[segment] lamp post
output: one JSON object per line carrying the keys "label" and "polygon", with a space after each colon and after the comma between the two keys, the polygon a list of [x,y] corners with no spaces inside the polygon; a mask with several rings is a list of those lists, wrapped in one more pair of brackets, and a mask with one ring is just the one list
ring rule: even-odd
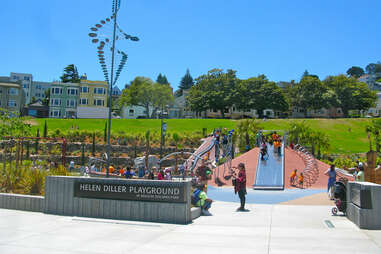
{"label": "lamp post", "polygon": [[[125,33],[123,31],[117,23],[117,15],[120,8],[121,0],[113,0],[112,11],[112,16],[101,21],[93,27],[89,28],[92,32],[88,34],[92,39],[92,43],[99,43],[97,49],[99,61],[103,71],[105,79],[108,85],[108,105],[109,109],[108,114],[108,126],[107,139],[106,160],[107,162],[106,177],[109,177],[109,170],[111,158],[110,154],[111,152],[111,133],[112,99],[112,93],[113,87],[116,83],[119,77],[121,72],[124,67],[127,60],[127,54],[120,50],[116,49],[116,41],[120,40],[124,40],[139,41],[139,37],[132,36]],[[106,63],[105,52],[111,52],[111,60],[110,81],[109,78],[109,72]],[[112,38],[111,47],[110,45],[110,39],[105,30],[110,23],[113,19]],[[121,58],[119,65],[115,73],[114,74],[115,53],[119,54]],[[98,34],[98,31],[103,32]],[[107,50],[103,50],[106,48]]]}

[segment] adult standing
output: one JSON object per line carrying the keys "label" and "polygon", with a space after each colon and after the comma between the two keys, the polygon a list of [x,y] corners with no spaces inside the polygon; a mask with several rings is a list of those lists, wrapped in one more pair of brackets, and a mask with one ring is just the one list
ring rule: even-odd
{"label": "adult standing", "polygon": [[356,170],[357,172],[355,176],[355,181],[359,182],[363,182],[365,181],[364,176],[364,168],[362,167],[356,167]]}
{"label": "adult standing", "polygon": [[335,181],[336,183],[336,178],[337,174],[336,173],[335,166],[336,165],[332,164],[329,169],[325,172],[325,176],[326,175],[329,177],[328,182],[328,186],[327,191],[329,194],[330,199],[333,200],[334,187]]}
{"label": "adult standing", "polygon": [[235,178],[235,193],[238,193],[239,199],[240,197],[240,202],[241,204],[239,208],[237,208],[237,211],[246,211],[245,206],[245,195],[247,194],[246,187],[246,177],[245,164],[243,163],[239,163],[238,168],[239,172],[238,173],[238,177]]}

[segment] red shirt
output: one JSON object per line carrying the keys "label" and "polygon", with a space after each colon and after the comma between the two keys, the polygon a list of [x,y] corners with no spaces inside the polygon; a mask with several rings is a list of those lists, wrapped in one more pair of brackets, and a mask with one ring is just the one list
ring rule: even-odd
{"label": "red shirt", "polygon": [[163,175],[159,172],[157,176],[158,180],[163,180],[164,179]]}
{"label": "red shirt", "polygon": [[246,189],[246,174],[244,170],[240,170],[238,176],[238,178],[236,178],[235,192],[237,192],[241,190],[242,189]]}

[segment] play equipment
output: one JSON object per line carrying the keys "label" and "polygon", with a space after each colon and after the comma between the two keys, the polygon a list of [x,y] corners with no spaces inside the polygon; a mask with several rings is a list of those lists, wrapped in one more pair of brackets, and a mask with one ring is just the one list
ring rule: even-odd
{"label": "play equipment", "polygon": [[269,190],[284,190],[284,147],[285,135],[283,141],[280,147],[280,154],[272,148],[275,146],[271,145],[270,144],[267,150],[268,155],[266,156],[267,160],[261,160],[261,156],[258,156],[258,164],[254,183],[253,187],[254,189]]}

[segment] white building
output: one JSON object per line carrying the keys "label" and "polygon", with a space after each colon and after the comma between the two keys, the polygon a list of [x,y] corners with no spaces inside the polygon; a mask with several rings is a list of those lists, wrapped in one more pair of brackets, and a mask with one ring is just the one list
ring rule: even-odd
{"label": "white building", "polygon": [[376,106],[374,108],[370,108],[368,111],[368,114],[372,116],[376,116],[380,117],[381,115],[381,92],[379,92],[377,93],[377,97]]}
{"label": "white building", "polygon": [[53,84],[50,82],[32,81],[30,95],[30,100],[32,100],[33,96],[36,100],[41,100],[45,99],[45,91],[49,90]]}
{"label": "white building", "polygon": [[32,74],[21,73],[17,73],[11,72],[10,75],[10,81],[13,82],[21,82],[21,85],[23,89],[25,96],[25,101],[24,105],[26,105],[30,103],[32,96],[31,98],[31,93],[33,77]]}
{"label": "white building", "polygon": [[[141,106],[127,105],[126,105],[122,107],[120,116],[124,119],[131,119],[146,118],[146,108]],[[149,116],[151,116],[153,109],[152,107],[149,107]]]}

